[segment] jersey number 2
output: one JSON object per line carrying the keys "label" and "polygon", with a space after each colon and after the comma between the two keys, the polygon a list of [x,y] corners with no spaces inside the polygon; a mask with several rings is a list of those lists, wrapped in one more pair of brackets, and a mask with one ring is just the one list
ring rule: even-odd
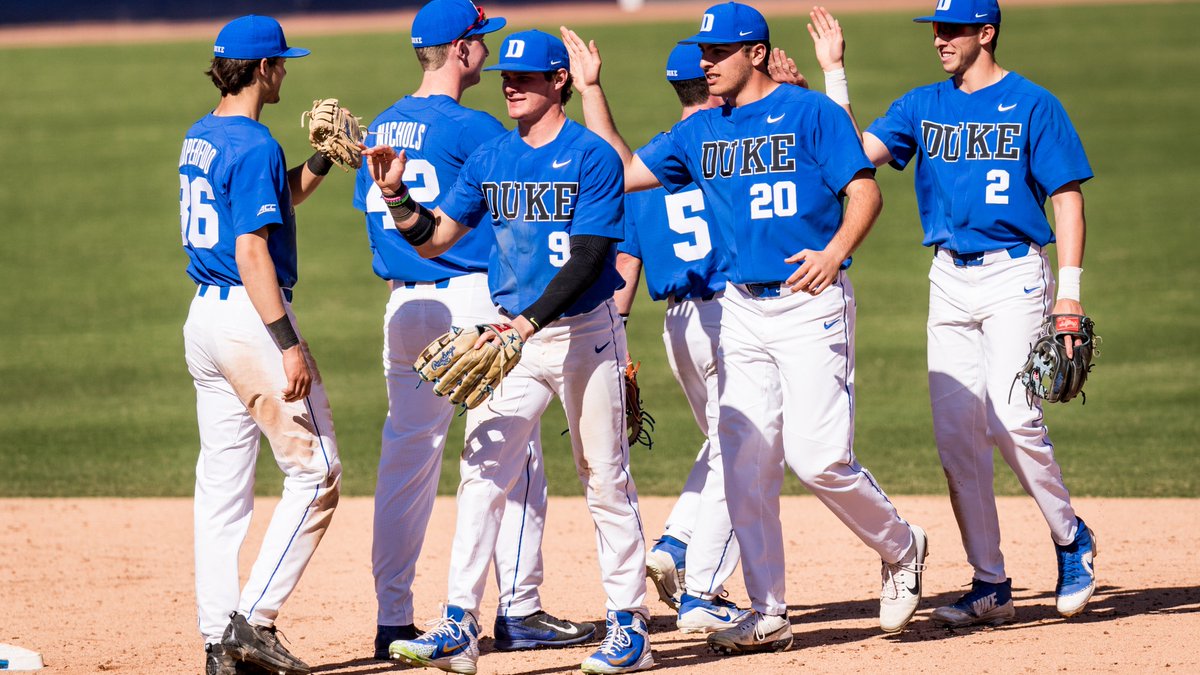
{"label": "jersey number 2", "polygon": [[[415,158],[408,160],[402,180],[409,188],[409,194],[418,202],[425,204],[435,201],[440,194],[440,185],[436,170],[432,163],[427,160]],[[396,229],[396,225],[388,208],[382,200],[382,194],[378,185],[372,184],[366,198],[367,212],[382,213],[383,229]]]}
{"label": "jersey number 2", "polygon": [[180,174],[180,213],[182,241],[186,247],[189,243],[193,248],[212,249],[219,241],[219,216],[211,201],[216,195],[209,181],[204,176],[199,176],[189,182],[187,175]]}
{"label": "jersey number 2", "polygon": [[988,172],[986,176],[988,183],[985,195],[985,203],[992,204],[1005,205],[1009,203],[1009,197],[1003,193],[1010,187],[1010,177],[1008,171],[1000,169],[995,169]]}

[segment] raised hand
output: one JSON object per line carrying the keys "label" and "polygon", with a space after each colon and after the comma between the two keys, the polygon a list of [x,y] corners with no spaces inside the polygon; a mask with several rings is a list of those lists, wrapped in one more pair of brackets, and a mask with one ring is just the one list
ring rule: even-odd
{"label": "raised hand", "polygon": [[594,40],[586,43],[572,30],[560,25],[560,31],[569,55],[570,65],[570,70],[575,86],[581,93],[586,89],[599,84],[602,61]]}
{"label": "raised hand", "polygon": [[768,73],[775,82],[783,84],[790,84],[806,88],[810,88],[807,80],[797,67],[793,59],[788,57],[782,48],[773,48],[768,58]]}
{"label": "raised hand", "polygon": [[386,196],[394,195],[400,192],[403,186],[402,180],[407,161],[406,154],[402,149],[398,154],[393,147],[386,145],[382,145],[363,150],[363,157],[369,161],[369,167],[372,178]]}
{"label": "raised hand", "polygon": [[844,67],[844,61],[845,43],[840,23],[825,7],[817,6],[810,12],[811,23],[807,24],[807,28],[814,43],[814,49],[817,60],[823,71],[837,70]]}

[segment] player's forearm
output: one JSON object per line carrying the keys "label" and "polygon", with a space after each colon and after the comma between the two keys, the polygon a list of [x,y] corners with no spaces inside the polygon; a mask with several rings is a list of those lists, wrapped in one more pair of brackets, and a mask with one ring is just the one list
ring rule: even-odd
{"label": "player's forearm", "polygon": [[292,205],[298,205],[316,190],[332,166],[332,161],[320,153],[316,153],[305,162],[289,170],[287,175],[292,197]]}
{"label": "player's forearm", "polygon": [[1070,267],[1082,267],[1085,246],[1086,230],[1083,196],[1078,182],[1071,182],[1056,191],[1051,197],[1055,220],[1056,248],[1059,268]]}
{"label": "player's forearm", "polygon": [[616,262],[616,269],[625,282],[625,286],[614,293],[614,299],[619,314],[623,317],[629,317],[639,284],[642,267],[642,261],[638,258],[622,252],[618,252]]}
{"label": "player's forearm", "polygon": [[602,273],[609,249],[615,241],[599,235],[575,235],[570,238],[570,257],[549,282],[540,297],[520,313],[540,330],[563,315],[596,281]]}
{"label": "player's forearm", "polygon": [[633,153],[617,129],[605,94],[600,84],[596,84],[581,90],[580,94],[586,127],[601,137],[615,149],[620,157],[624,166],[628,167],[633,159]]}
{"label": "player's forearm", "polygon": [[397,232],[424,258],[431,258],[440,255],[451,248],[469,229],[443,213],[439,207],[432,210],[418,203],[409,196],[406,188],[398,196],[384,192],[384,200],[396,225]]}
{"label": "player's forearm", "polygon": [[264,228],[257,232],[238,236],[235,246],[235,257],[239,275],[248,296],[264,324],[269,325],[286,316],[274,264],[269,252]]}
{"label": "player's forearm", "polygon": [[842,225],[834,236],[826,250],[836,254],[841,261],[849,258],[865,239],[881,212],[883,204],[882,195],[875,181],[865,169],[861,172],[846,186],[845,191],[848,197]]}

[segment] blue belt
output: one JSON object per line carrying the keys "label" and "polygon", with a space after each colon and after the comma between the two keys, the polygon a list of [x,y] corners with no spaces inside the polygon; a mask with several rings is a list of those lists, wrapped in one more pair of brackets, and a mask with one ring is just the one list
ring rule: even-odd
{"label": "blue belt", "polygon": [[[228,300],[231,286],[217,286],[206,284],[200,284],[198,295],[201,297],[205,297],[210,288],[219,290],[219,300]],[[292,302],[293,296],[293,292],[291,288],[281,288],[282,293],[287,302]]]}
{"label": "blue belt", "polygon": [[[979,266],[983,264],[984,256],[988,253],[987,251],[974,253],[961,253],[939,246],[936,249],[944,251],[952,258],[953,262],[956,267],[962,267]],[[1015,259],[1024,257],[1028,254],[1031,247],[1029,242],[1023,242],[1005,249],[1011,258]]]}
{"label": "blue belt", "polygon": [[748,283],[743,285],[751,295],[758,298],[765,298],[780,297],[781,293],[782,282],[771,282],[767,283]]}
{"label": "blue belt", "polygon": [[423,286],[432,285],[436,288],[441,289],[449,288],[450,278],[443,279],[434,281],[407,281],[399,282],[407,289],[411,289],[415,288],[419,285]]}

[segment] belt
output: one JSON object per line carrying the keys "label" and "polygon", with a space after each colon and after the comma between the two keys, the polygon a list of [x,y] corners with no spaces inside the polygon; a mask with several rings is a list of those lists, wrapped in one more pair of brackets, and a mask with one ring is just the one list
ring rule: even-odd
{"label": "belt", "polygon": [[956,267],[964,267],[979,266],[993,262],[999,259],[1015,259],[1025,257],[1033,247],[1029,242],[1023,242],[1004,249],[998,249],[973,253],[962,253],[939,246],[935,246],[935,256],[941,253],[945,253]]}
{"label": "belt", "polygon": [[[783,293],[784,286],[782,282],[769,282],[765,283],[751,283],[743,284],[743,288],[752,296],[760,299],[780,297]],[[790,288],[788,290],[790,295]]]}
{"label": "belt", "polygon": [[401,285],[407,289],[413,289],[419,286],[426,287],[431,286],[435,288],[442,289],[448,288],[450,284],[450,278],[433,281],[397,281],[396,284]]}
{"label": "belt", "polygon": [[713,300],[717,295],[716,291],[698,296],[690,295],[678,296],[674,294],[669,294],[666,298],[669,304],[673,305],[688,301],[694,301],[707,302]]}
{"label": "belt", "polygon": [[[199,284],[198,296],[205,297],[208,292],[212,289],[217,289],[219,300],[228,300],[230,293],[231,286],[218,286],[207,284]],[[290,288],[281,288],[282,295],[288,303],[292,302],[293,296],[293,290]],[[241,285],[236,288],[244,288]]]}

